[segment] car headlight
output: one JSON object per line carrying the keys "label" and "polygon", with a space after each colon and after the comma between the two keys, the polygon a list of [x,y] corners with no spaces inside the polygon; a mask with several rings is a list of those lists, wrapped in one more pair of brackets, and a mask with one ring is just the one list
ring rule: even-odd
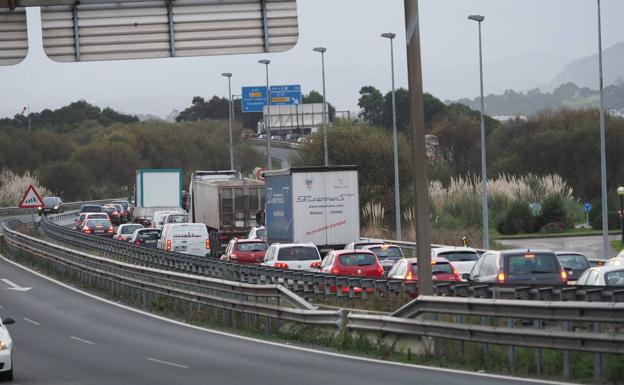
{"label": "car headlight", "polygon": [[3,341],[0,341],[0,351],[8,349],[8,348],[7,344]]}
{"label": "car headlight", "polygon": [[54,209],[56,210],[60,207],[58,205],[53,207],[55,208]]}

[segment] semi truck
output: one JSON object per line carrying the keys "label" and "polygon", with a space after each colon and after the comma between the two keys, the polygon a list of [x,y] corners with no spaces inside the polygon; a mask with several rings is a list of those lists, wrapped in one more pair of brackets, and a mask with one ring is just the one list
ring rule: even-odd
{"label": "semi truck", "polygon": [[211,255],[217,257],[223,253],[229,241],[235,237],[243,237],[252,227],[257,225],[256,217],[265,205],[265,196],[264,181],[242,177],[234,171],[198,171],[192,174],[188,194],[187,206],[192,222],[203,223],[207,226],[210,233]]}
{"label": "semi truck", "polygon": [[356,166],[331,166],[329,167],[292,167],[288,169],[264,172],[267,198],[266,207],[266,235],[268,243],[314,243],[322,253],[343,246],[360,238],[360,223],[358,174]]}
{"label": "semi truck", "polygon": [[147,227],[152,225],[154,213],[158,211],[170,211],[183,212],[182,205],[182,200],[184,196],[183,187],[183,171],[180,169],[138,169],[136,173],[135,196],[134,222],[140,223]]}

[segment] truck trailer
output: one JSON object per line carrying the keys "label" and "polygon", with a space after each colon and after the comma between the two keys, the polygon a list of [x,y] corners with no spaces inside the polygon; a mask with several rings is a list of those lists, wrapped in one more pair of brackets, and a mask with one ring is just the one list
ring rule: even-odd
{"label": "truck trailer", "polygon": [[153,215],[156,211],[182,211],[183,187],[183,171],[180,169],[140,169],[136,171],[135,198],[135,207],[133,215],[135,222],[148,226],[152,225]]}
{"label": "truck trailer", "polygon": [[288,169],[264,172],[267,198],[266,209],[266,222],[267,242],[272,243],[313,243],[323,252],[342,247],[360,238],[360,230],[358,174],[356,166],[332,166],[328,167],[295,167]]}

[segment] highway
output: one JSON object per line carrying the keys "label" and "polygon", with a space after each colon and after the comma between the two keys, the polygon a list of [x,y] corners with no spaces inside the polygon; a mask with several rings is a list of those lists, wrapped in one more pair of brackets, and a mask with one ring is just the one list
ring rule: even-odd
{"label": "highway", "polygon": [[18,267],[2,258],[0,262],[0,279],[8,279],[19,286],[33,288],[25,292],[10,290],[6,284],[0,283],[0,303],[2,316],[10,316],[16,319],[16,324],[9,327],[14,341],[15,384],[67,385],[156,384],[276,385],[281,384],[356,384],[360,385],[401,384],[446,385],[450,384],[481,385],[508,384],[536,384],[545,382],[533,381],[385,363],[372,360],[348,358],[344,356],[252,340],[187,326],[140,313],[78,292]]}

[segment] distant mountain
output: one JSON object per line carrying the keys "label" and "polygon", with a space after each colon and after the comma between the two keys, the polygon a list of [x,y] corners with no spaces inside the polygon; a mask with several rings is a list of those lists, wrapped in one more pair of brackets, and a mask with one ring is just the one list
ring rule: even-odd
{"label": "distant mountain", "polygon": [[[581,87],[588,87],[594,89],[598,88],[599,83],[598,78],[598,53],[576,60],[566,65],[561,73],[548,83],[541,87],[543,90],[552,91],[559,86],[571,82]],[[603,52],[603,66],[604,82],[605,86],[616,84],[620,84],[624,82],[624,41],[607,48]]]}
{"label": "distant mountain", "polygon": [[[546,109],[554,109],[563,107],[578,108],[597,107],[599,103],[599,91],[584,87],[579,87],[573,83],[567,83],[558,87],[552,92],[543,92],[537,88],[526,93],[509,90],[500,95],[489,94],[485,99],[486,113],[491,116],[529,116]],[[618,114],[624,113],[624,83],[612,85],[605,88],[605,106],[611,113]],[[462,99],[457,102],[475,109],[480,109],[480,98]]]}

